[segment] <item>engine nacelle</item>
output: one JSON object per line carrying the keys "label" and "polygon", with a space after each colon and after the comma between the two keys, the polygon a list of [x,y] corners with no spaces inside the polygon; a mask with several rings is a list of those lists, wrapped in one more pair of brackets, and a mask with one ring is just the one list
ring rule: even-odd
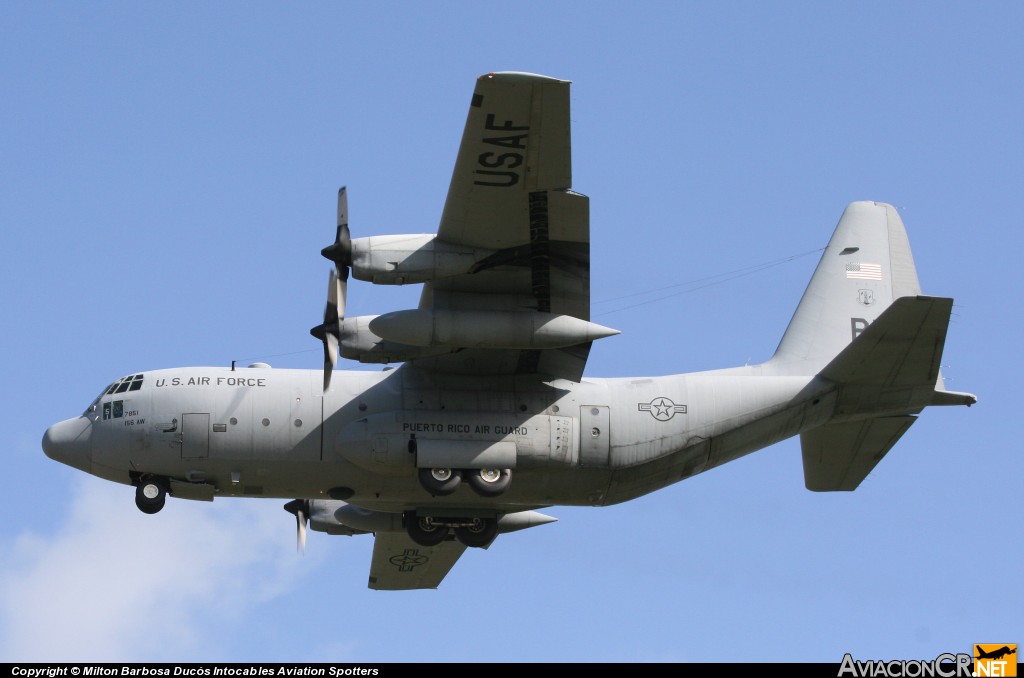
{"label": "engine nacelle", "polygon": [[619,334],[619,331],[571,316],[534,311],[499,311],[411,309],[383,314],[372,319],[366,324],[372,333],[396,344],[427,347],[523,349],[557,348],[576,345]]}
{"label": "engine nacelle", "polygon": [[362,508],[339,500],[309,500],[310,515],[310,529],[335,535],[349,535],[382,532],[395,532],[403,530],[401,514],[380,512]]}
{"label": "engine nacelle", "polygon": [[351,241],[352,253],[352,274],[357,279],[378,284],[409,284],[441,279],[467,273],[475,264],[494,252],[487,249],[456,247],[436,240],[436,236],[429,234],[413,235],[393,235],[356,238]]}
{"label": "engine nacelle", "polygon": [[[310,528],[315,531],[336,535],[349,535],[405,532],[402,513],[390,513],[366,509],[338,500],[310,500]],[[534,511],[520,511],[500,516],[498,523],[498,533],[513,532],[540,525],[556,522],[557,519]]]}
{"label": "engine nacelle", "polygon": [[376,363],[387,364],[451,352],[451,347],[422,347],[408,345],[386,340],[374,334],[368,325],[379,316],[358,316],[344,319],[341,323],[340,352],[342,357],[364,363]]}
{"label": "engine nacelle", "polygon": [[333,500],[310,500],[308,503],[310,516],[308,516],[310,529],[316,531],[334,535],[342,535],[351,536],[364,533],[364,531],[355,529],[340,522],[335,515],[335,511],[342,507],[347,505],[345,501]]}

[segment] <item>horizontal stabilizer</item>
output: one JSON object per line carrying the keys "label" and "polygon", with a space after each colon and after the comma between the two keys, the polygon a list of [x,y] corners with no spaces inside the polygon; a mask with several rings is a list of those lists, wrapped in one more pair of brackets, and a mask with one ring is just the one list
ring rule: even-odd
{"label": "horizontal stabilizer", "polygon": [[939,370],[953,299],[918,296],[898,298],[848,346],[842,351],[820,372],[820,376],[843,385],[861,385],[891,388],[934,387],[939,379]]}
{"label": "horizontal stabilizer", "polygon": [[916,420],[915,416],[897,416],[893,417],[881,417],[853,422],[826,425],[801,434],[802,454],[806,488],[813,491],[854,491],[869,473]]}
{"label": "horizontal stabilizer", "polygon": [[467,548],[457,541],[444,541],[435,546],[427,547],[416,544],[405,533],[393,532],[376,533],[368,585],[370,589],[387,590],[436,589]]}

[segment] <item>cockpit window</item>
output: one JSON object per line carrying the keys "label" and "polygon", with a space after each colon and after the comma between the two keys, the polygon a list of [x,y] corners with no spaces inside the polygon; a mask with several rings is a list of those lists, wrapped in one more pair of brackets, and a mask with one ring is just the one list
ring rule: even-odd
{"label": "cockpit window", "polygon": [[[136,374],[121,378],[110,385],[98,396],[84,413],[86,415],[97,411],[99,402],[104,396],[123,393],[127,391],[137,391],[141,389],[144,381],[144,374]],[[123,400],[119,400],[112,403],[108,401],[103,404],[103,419],[121,418],[123,414]]]}
{"label": "cockpit window", "polygon": [[106,388],[92,402],[86,410],[84,411],[82,416],[87,416],[92,413],[96,412],[97,406],[102,396],[106,394]]}
{"label": "cockpit window", "polygon": [[115,393],[122,393],[126,391],[136,391],[142,388],[144,374],[137,374],[128,376],[116,381],[107,388],[104,394],[109,395]]}

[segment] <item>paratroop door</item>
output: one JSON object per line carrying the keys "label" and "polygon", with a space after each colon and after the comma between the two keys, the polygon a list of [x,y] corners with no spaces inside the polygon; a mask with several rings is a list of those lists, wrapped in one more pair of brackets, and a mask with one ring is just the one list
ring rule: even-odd
{"label": "paratroop door", "polygon": [[181,458],[207,458],[209,454],[210,417],[209,413],[183,413]]}

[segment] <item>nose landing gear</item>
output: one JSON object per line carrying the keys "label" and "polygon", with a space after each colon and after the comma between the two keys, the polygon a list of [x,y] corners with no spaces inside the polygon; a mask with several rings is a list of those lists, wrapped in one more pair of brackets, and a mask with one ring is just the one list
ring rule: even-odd
{"label": "nose landing gear", "polygon": [[164,507],[166,500],[166,488],[164,484],[160,479],[153,477],[141,478],[136,485],[136,494],[135,501],[137,506],[143,513],[150,514],[154,514],[160,511]]}

